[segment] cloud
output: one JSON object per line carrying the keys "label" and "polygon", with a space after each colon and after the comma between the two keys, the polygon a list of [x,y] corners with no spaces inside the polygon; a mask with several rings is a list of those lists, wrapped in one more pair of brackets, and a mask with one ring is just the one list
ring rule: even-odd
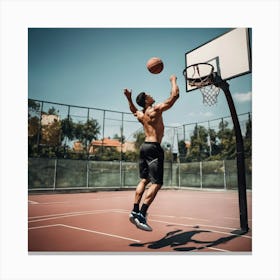
{"label": "cloud", "polygon": [[200,115],[202,116],[209,117],[213,117],[214,115],[214,113],[212,112],[204,112],[202,113],[201,111]]}
{"label": "cloud", "polygon": [[188,115],[190,117],[208,117],[206,118],[213,117],[215,114],[213,112],[209,112],[210,111],[206,112],[189,112]]}
{"label": "cloud", "polygon": [[237,102],[242,103],[246,102],[250,102],[252,98],[252,92],[249,92],[245,93],[235,93],[233,96],[233,97]]}

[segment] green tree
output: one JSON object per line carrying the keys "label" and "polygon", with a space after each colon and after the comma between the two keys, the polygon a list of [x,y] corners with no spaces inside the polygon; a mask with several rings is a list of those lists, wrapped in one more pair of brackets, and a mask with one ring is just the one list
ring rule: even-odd
{"label": "green tree", "polygon": [[178,144],[179,153],[180,157],[180,160],[183,161],[185,160],[187,155],[187,151],[186,144],[184,140],[180,140]]}
{"label": "green tree", "polygon": [[37,153],[37,148],[38,136],[40,129],[40,114],[39,110],[41,105],[37,102],[33,100],[28,99],[28,152],[29,156],[36,155]]}
{"label": "green tree", "polygon": [[250,116],[249,119],[246,124],[246,131],[244,139],[244,147],[245,157],[247,158],[251,158],[252,154],[252,124]]}
{"label": "green tree", "polygon": [[209,129],[208,132],[208,140],[207,138],[209,149],[209,158],[206,160],[219,160],[220,158],[221,146],[220,148],[218,134],[214,129]]}
{"label": "green tree", "polygon": [[57,119],[53,119],[53,120],[50,124],[42,125],[41,130],[41,144],[48,146],[51,146],[56,147],[60,146],[61,140],[61,136],[60,138],[61,132],[61,122]]}
{"label": "green tree", "polygon": [[133,135],[135,139],[135,147],[138,152],[140,149],[140,147],[145,140],[145,133],[141,130],[142,131],[138,131]]}
{"label": "green tree", "polygon": [[234,159],[236,156],[236,141],[234,129],[228,128],[228,122],[223,120],[222,120],[219,125],[219,130],[218,134],[217,134],[220,141],[219,147],[220,153],[220,159]]}
{"label": "green tree", "polygon": [[59,109],[58,111],[55,107],[51,107],[51,109],[50,107],[47,113],[49,115],[58,115],[59,113]]}
{"label": "green tree", "polygon": [[73,140],[75,137],[75,126],[74,122],[73,122],[71,117],[64,119],[61,122],[62,137],[62,141],[66,139],[67,138],[69,140]]}
{"label": "green tree", "polygon": [[80,141],[86,148],[88,144],[88,142],[90,142],[97,139],[99,134],[100,134],[100,126],[97,121],[98,120],[90,119],[85,122],[86,123],[79,122],[74,125],[74,137]]}
{"label": "green tree", "polygon": [[42,117],[46,118],[51,117],[48,124],[41,125],[41,132],[40,130],[41,136],[41,141],[40,143],[46,146],[58,147],[61,143],[61,122],[59,119],[59,114],[58,116],[59,111],[55,109],[57,108],[52,107],[50,108],[49,108],[47,113],[42,113]]}
{"label": "green tree", "polygon": [[116,133],[115,135],[114,133],[113,139],[118,139],[122,144],[125,140],[125,136],[123,135],[124,136],[120,136]]}
{"label": "green tree", "polygon": [[115,147],[103,147],[102,149],[100,148],[98,149],[92,158],[96,160],[111,161],[121,160],[120,159],[120,154]]}
{"label": "green tree", "polygon": [[196,125],[194,129],[193,134],[191,137],[191,143],[189,152],[187,158],[188,161],[200,161],[204,160],[209,157],[209,148],[207,140],[208,135],[208,131],[205,127]]}

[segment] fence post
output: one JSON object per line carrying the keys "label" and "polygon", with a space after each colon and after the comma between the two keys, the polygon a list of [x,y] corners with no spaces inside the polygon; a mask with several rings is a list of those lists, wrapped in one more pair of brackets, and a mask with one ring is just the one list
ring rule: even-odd
{"label": "fence post", "polygon": [[106,111],[104,109],[103,111],[103,120],[102,135],[102,142],[101,146],[102,144],[101,149],[101,153],[103,157],[104,147],[104,142],[105,128],[105,120],[106,116],[105,118]]}
{"label": "fence post", "polygon": [[180,158],[179,156],[178,169],[178,183],[180,189],[181,187],[181,163]]}
{"label": "fence post", "polygon": [[41,139],[41,135],[42,123],[42,116],[44,103],[45,102],[41,101],[41,107],[40,114],[39,125],[37,137],[37,150],[39,153],[39,148]]}
{"label": "fence post", "polygon": [[209,153],[211,157],[212,155],[212,146],[211,142],[210,127],[210,121],[208,121],[208,139],[209,143],[208,141],[209,149]]}
{"label": "fence post", "polygon": [[89,188],[89,160],[87,160],[86,171],[86,187]]}
{"label": "fence post", "polygon": [[57,170],[57,157],[54,162],[54,175],[53,186],[53,190],[57,189],[56,188],[56,184]]}
{"label": "fence post", "polygon": [[120,159],[120,186],[122,187],[124,186],[123,173],[123,163],[122,165],[123,157],[123,137],[124,121],[124,114],[122,111],[121,116],[121,125],[120,129],[121,137],[121,141],[120,139],[121,144]]}
{"label": "fence post", "polygon": [[123,182],[122,177],[122,160],[120,160],[119,163],[120,164],[119,167],[119,182],[121,188],[123,185],[122,180]]}
{"label": "fence post", "polygon": [[203,188],[202,177],[203,173],[202,172],[202,161],[200,161],[200,188],[202,189]]}
{"label": "fence post", "polygon": [[225,160],[223,160],[223,167],[224,175],[223,173],[224,181],[224,189],[226,190],[227,189],[226,182],[226,173],[225,164]]}

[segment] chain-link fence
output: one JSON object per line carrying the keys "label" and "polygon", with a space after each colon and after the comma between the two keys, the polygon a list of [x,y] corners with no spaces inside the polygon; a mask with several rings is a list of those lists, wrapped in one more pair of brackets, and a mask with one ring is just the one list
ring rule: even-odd
{"label": "chain-link fence", "polygon": [[[103,160],[107,158],[105,148],[116,148],[121,155],[129,149],[129,144],[132,146],[133,136],[140,128],[139,124],[135,119],[133,115],[129,113],[93,108],[83,107],[29,99],[28,106],[28,140],[29,156],[42,157],[47,157],[83,159],[90,157],[98,159],[101,155]],[[129,150],[134,150],[131,146]],[[112,139],[119,140],[114,142]],[[117,153],[114,153],[115,158]]]}
{"label": "chain-link fence", "polygon": [[[138,168],[138,163],[115,161],[99,161],[81,160],[59,159],[35,158],[28,158],[28,187],[30,191],[35,190],[66,190],[73,189],[94,190],[101,189],[119,189],[132,187],[135,188],[139,181]],[[226,190],[233,189],[237,189],[237,169],[235,160],[225,160],[221,161],[211,161],[187,163],[164,162],[164,183],[163,188],[171,187],[176,188],[216,189],[222,189]],[[246,160],[246,180],[248,189],[252,189],[252,173],[251,162]]]}
{"label": "chain-link fence", "polygon": [[[29,166],[29,189],[54,189],[77,188],[117,187],[134,186],[138,180],[138,156],[139,148],[144,140],[143,128],[131,113],[62,104],[44,101],[28,99],[28,144]],[[204,122],[184,124],[176,127],[166,127],[162,145],[165,152],[165,169],[164,186],[171,186],[209,188],[222,188],[229,189],[237,187],[235,135],[231,117],[229,116]],[[246,162],[246,172],[248,187],[251,188],[251,113],[245,113],[238,116],[243,137]]]}
{"label": "chain-link fence", "polygon": [[[30,157],[64,158],[77,159],[114,160],[134,161],[137,160],[137,152],[144,139],[142,127],[131,113],[68,105],[29,99],[28,106],[28,151]],[[207,121],[207,122],[185,124],[175,127],[166,127],[162,145],[165,151],[165,157],[167,161],[173,158],[173,154],[179,155],[181,162],[185,162],[209,160],[230,159],[235,158],[235,136],[232,121],[230,116],[226,117]],[[238,115],[243,138],[244,136],[245,156],[251,158],[251,113]]]}

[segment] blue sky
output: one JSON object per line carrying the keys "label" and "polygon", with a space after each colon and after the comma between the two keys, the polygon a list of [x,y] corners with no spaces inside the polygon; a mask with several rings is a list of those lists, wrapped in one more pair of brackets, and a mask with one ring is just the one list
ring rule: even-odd
{"label": "blue sky", "polygon": [[[170,87],[169,76],[174,73],[178,78],[177,82],[180,89],[180,98],[173,108],[164,113],[165,124],[169,126],[204,121],[230,115],[226,100],[221,90],[217,105],[210,107],[203,105],[201,93],[197,90],[187,93],[185,89],[185,79],[182,73],[185,66],[185,53],[197,47],[230,30],[229,28],[79,28],[30,28],[28,32],[28,98],[74,105],[129,112],[128,106],[122,91],[125,87],[132,89],[134,99],[140,91],[145,91],[151,94],[157,102],[163,101],[170,95]],[[251,73],[244,76],[230,80],[230,88],[238,114],[246,113],[251,111],[251,94],[252,88]],[[164,70],[159,75],[150,74],[146,68],[147,60],[154,56],[160,57],[164,63]]]}

